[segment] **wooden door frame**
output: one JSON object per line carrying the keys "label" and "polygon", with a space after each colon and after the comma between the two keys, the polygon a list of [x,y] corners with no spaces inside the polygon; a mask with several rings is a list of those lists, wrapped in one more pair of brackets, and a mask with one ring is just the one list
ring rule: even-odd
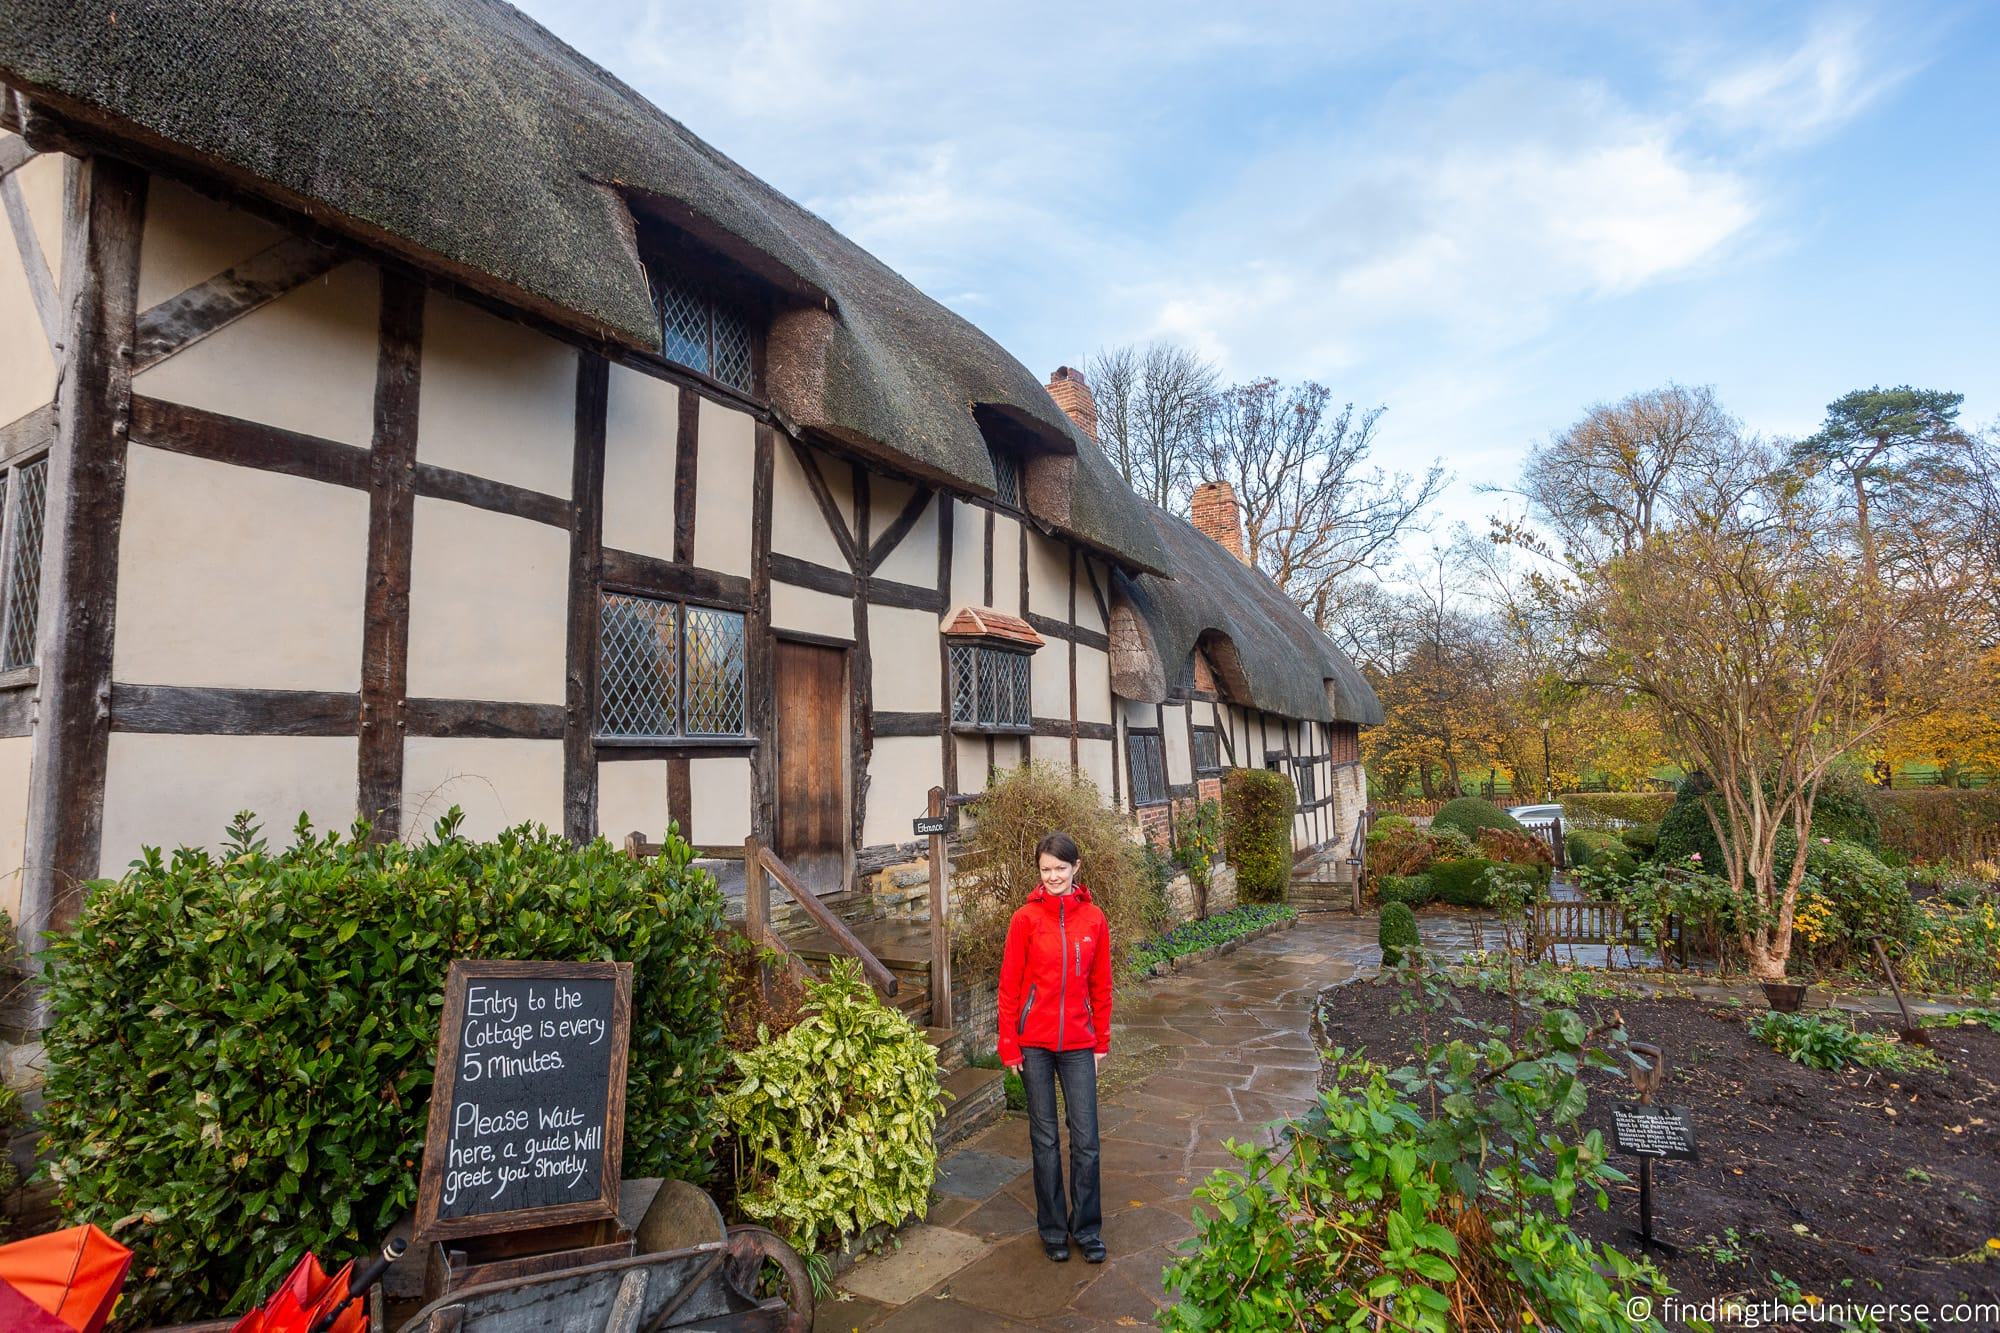
{"label": "wooden door frame", "polygon": [[[839,743],[844,799],[840,821],[842,882],[833,892],[846,893],[854,891],[857,858],[853,814],[856,796],[852,757],[852,708],[844,707],[837,713],[842,732]],[[771,677],[774,697],[779,683],[776,672],[777,646],[783,642],[835,650],[841,653],[843,698],[851,703],[856,643],[828,635],[772,627],[769,651],[773,668]],[[774,799],[770,842],[774,852],[782,843],[784,812]],[[770,740],[774,793],[782,761],[777,728],[773,726]]]}

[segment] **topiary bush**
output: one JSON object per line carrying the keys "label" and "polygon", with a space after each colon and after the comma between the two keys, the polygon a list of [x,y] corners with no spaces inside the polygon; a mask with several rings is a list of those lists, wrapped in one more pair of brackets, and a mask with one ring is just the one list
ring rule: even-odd
{"label": "topiary bush", "polygon": [[1223,784],[1223,838],[1229,860],[1236,870],[1238,902],[1274,902],[1282,900],[1290,878],[1292,863],[1292,831],[1297,794],[1291,781],[1275,770],[1229,769]]}
{"label": "topiary bush", "polygon": [[120,1317],[135,1325],[241,1309],[266,1293],[306,1249],[325,1256],[365,1252],[415,1203],[446,970],[451,959],[621,960],[635,965],[623,1160],[627,1174],[705,1179],[720,1126],[712,1093],[724,1066],[720,963],[712,941],[723,925],[721,894],[671,829],[658,859],[639,862],[601,839],[579,848],[542,828],[522,826],[481,844],[458,837],[455,809],[422,845],[367,844],[362,824],[348,837],[315,834],[302,816],[289,849],[270,852],[249,815],[238,816],[221,851],[148,849],[122,880],[93,884],[74,930],[52,940],[44,1151],[64,1216],[104,1227],[137,1252]]}
{"label": "topiary bush", "polygon": [[1637,863],[1626,843],[1617,835],[1599,830],[1581,829],[1568,833],[1564,841],[1569,866],[1603,871],[1615,875],[1630,874],[1636,869]]}
{"label": "topiary bush", "polygon": [[1383,875],[1375,878],[1377,896],[1380,904],[1402,903],[1414,909],[1422,907],[1434,899],[1437,891],[1428,875]]}
{"label": "topiary bush", "polygon": [[1640,861],[1651,860],[1657,853],[1660,835],[1659,823],[1643,823],[1619,830],[1616,835],[1635,859]]}
{"label": "topiary bush", "polygon": [[951,935],[955,964],[968,976],[996,974],[1010,918],[1040,880],[1033,848],[1051,830],[1067,831],[1078,843],[1082,860],[1079,877],[1107,918],[1120,980],[1132,978],[1127,948],[1166,929],[1170,924],[1165,889],[1171,871],[1163,856],[1153,859],[1159,877],[1149,872],[1148,849],[1134,843],[1124,814],[1106,804],[1094,783],[1063,765],[1034,762],[996,773],[991,786],[969,807],[974,823],[955,875],[957,902]]}
{"label": "topiary bush", "polygon": [[1427,875],[1434,886],[1437,900],[1453,906],[1476,908],[1489,906],[1488,872],[1497,867],[1520,880],[1531,898],[1537,896],[1545,884],[1534,868],[1510,865],[1481,857],[1469,857],[1435,863]]}
{"label": "topiary bush", "polygon": [[1433,818],[1431,828],[1436,829],[1450,829],[1458,831],[1469,839],[1476,839],[1481,829],[1492,829],[1527,834],[1525,826],[1492,802],[1476,797],[1460,797],[1445,804]]}
{"label": "topiary bush", "polygon": [[1406,958],[1414,958],[1421,947],[1421,939],[1415,916],[1408,903],[1391,902],[1384,905],[1380,912],[1378,926],[1378,940],[1384,966],[1399,967]]}
{"label": "topiary bush", "polygon": [[[1678,866],[1697,859],[1701,868],[1709,873],[1721,875],[1725,864],[1717,837],[1708,817],[1707,810],[1715,786],[1704,773],[1692,773],[1678,785],[1673,804],[1661,821],[1657,841],[1656,859]],[[1718,804],[1717,819],[1725,817]]]}
{"label": "topiary bush", "polygon": [[738,1203],[744,1214],[767,1222],[803,1251],[812,1252],[830,1239],[847,1239],[878,1223],[895,1226],[908,1216],[924,1216],[937,1165],[933,1129],[941,1108],[936,1051],[912,1023],[880,1002],[853,959],[837,958],[827,981],[807,983],[807,1016],[784,1034],[733,1058],[743,1081],[723,1094],[719,1102],[741,1149]]}

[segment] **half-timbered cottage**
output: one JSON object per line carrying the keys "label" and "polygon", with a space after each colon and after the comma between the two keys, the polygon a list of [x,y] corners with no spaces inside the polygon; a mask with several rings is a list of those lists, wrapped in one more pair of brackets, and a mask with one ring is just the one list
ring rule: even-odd
{"label": "half-timbered cottage", "polygon": [[120,872],[142,846],[212,841],[237,809],[409,836],[456,804],[473,835],[532,819],[583,837],[679,827],[712,849],[760,836],[821,892],[899,854],[933,784],[962,795],[1026,756],[1072,765],[1156,828],[1231,765],[1279,766],[1300,785],[1299,850],[1345,841],[1361,803],[1356,727],[1378,720],[1375,699],[1347,661],[1241,556],[1232,500],[1206,488],[1200,528],[1135,498],[1093,441],[1087,385],[1067,370],[1046,385],[985,336],[512,9],[493,0],[336,0],[218,6],[189,0],[9,0],[0,14],[0,487],[0,867],[4,904],[28,927],[67,918],[86,879]]}

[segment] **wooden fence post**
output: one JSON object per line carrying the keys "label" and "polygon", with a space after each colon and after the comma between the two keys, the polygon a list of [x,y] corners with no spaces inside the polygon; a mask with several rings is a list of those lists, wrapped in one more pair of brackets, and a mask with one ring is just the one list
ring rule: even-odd
{"label": "wooden fence post", "polygon": [[[931,970],[930,975],[930,1019],[932,1027],[948,1029],[954,1026],[950,961],[949,900],[949,871],[946,834],[935,833],[929,836]],[[929,792],[927,812],[932,818],[946,814],[946,793],[941,786],[933,786]]]}

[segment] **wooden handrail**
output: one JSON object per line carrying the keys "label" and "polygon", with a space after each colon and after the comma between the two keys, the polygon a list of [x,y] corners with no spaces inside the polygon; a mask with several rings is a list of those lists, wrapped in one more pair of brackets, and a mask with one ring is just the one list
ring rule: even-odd
{"label": "wooden handrail", "polygon": [[[849,929],[844,922],[799,882],[794,873],[777,855],[753,836],[744,843],[746,864],[774,878],[821,928],[827,932],[843,950],[856,958],[873,984],[892,999],[899,991],[898,980]],[[764,900],[768,890],[761,882],[762,874],[752,874],[746,882],[746,925],[752,929],[752,939],[759,943],[773,942],[777,937],[768,928],[768,902]]]}

